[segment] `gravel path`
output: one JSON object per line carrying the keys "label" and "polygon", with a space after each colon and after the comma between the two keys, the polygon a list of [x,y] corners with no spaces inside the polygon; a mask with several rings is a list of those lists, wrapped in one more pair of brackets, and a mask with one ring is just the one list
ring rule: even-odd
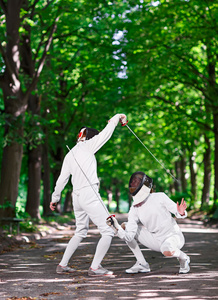
{"label": "gravel path", "polygon": [[[45,300],[86,299],[90,300],[105,299],[139,299],[182,300],[218,299],[218,228],[205,228],[201,222],[185,219],[179,223],[186,238],[186,243],[183,249],[191,258],[191,271],[187,274],[178,274],[179,267],[177,259],[164,258],[161,254],[142,247],[145,256],[150,265],[152,271],[147,274],[126,274],[124,270],[135,264],[135,259],[126,244],[118,238],[114,238],[110,249],[102,263],[104,267],[114,271],[115,275],[103,277],[87,277],[87,271],[90,265],[99,235],[95,227],[91,224],[88,236],[83,241],[74,255],[69,264],[78,271],[70,275],[59,275],[54,272],[61,258],[66,245],[73,233],[74,226],[63,227],[48,234],[33,243],[28,243],[15,250],[0,255],[0,300],[28,300],[32,299]],[[127,219],[127,215],[116,215],[120,222]]]}

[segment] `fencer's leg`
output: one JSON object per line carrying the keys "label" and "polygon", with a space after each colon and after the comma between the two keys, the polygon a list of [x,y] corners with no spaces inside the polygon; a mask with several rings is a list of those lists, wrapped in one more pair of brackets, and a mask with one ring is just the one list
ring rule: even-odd
{"label": "fencer's leg", "polygon": [[131,242],[126,242],[130,249],[133,253],[136,258],[137,262],[130,268],[125,270],[125,272],[129,274],[140,273],[145,273],[150,272],[150,267],[146,260],[145,259],[138,244],[134,238]]}
{"label": "fencer's leg", "polygon": [[185,253],[180,250],[179,250],[180,252],[178,258],[180,265],[179,273],[180,273],[184,274],[189,272],[190,270],[190,257],[185,254]]}
{"label": "fencer's leg", "polygon": [[181,258],[185,258],[186,254],[181,251],[180,249],[183,247],[184,243],[184,237],[182,233],[180,232],[178,232],[178,234],[173,235],[167,238],[162,244],[160,248],[160,250],[164,256],[169,257],[174,257],[179,258],[181,255]]}
{"label": "fencer's leg", "polygon": [[184,260],[187,259],[188,256],[184,253],[184,252],[177,248],[176,250],[172,251],[163,251],[163,255],[167,257],[176,257],[176,258]]}
{"label": "fencer's leg", "polygon": [[136,258],[137,261],[143,265],[146,265],[147,263],[147,261],[145,259],[139,246],[135,239],[134,239],[130,242],[126,242],[126,243],[130,249],[133,253]]}
{"label": "fencer's leg", "polygon": [[[100,232],[101,236],[97,244],[93,260],[90,267],[91,270],[97,270],[99,267],[111,244],[114,233],[113,229],[109,227],[106,223],[106,220],[108,216],[107,211],[107,209],[103,202],[99,193],[99,189],[98,185],[94,185],[94,186],[83,189],[84,195],[85,200],[86,198],[86,205],[84,208],[89,217],[92,221],[98,228]],[[107,271],[105,268],[105,272]]]}
{"label": "fencer's leg", "polygon": [[137,260],[136,264],[129,269],[126,270],[126,273],[131,273],[129,274],[136,273],[141,273],[141,272],[145,273],[150,272],[150,267],[148,263],[145,259],[137,242],[135,241],[137,240],[143,245],[146,247],[151,249],[155,251],[160,251],[159,243],[158,242],[151,233],[147,231],[147,230],[143,225],[139,225],[138,228],[136,236],[134,240],[130,242],[127,242],[127,244],[135,256]]}
{"label": "fencer's leg", "polygon": [[[63,267],[67,266],[68,263],[71,257],[74,253],[78,247],[80,243],[87,235],[88,230],[89,226],[89,219],[88,215],[84,211],[80,209],[78,205],[76,206],[75,204],[74,208],[74,210],[76,221],[76,230],[74,235],[68,243],[67,247],[66,248],[62,259],[59,265]],[[77,207],[77,211],[75,208],[75,207]]]}
{"label": "fencer's leg", "polygon": [[147,262],[144,257],[138,244],[137,241],[146,247],[151,249],[155,251],[160,251],[160,248],[157,240],[155,240],[154,236],[149,232],[147,230],[143,225],[139,225],[135,239],[130,242],[126,242],[129,247],[135,256],[138,262],[144,264],[148,263]]}
{"label": "fencer's leg", "polygon": [[163,254],[167,257],[176,257],[178,260],[180,264],[180,266],[179,273],[180,273],[184,274],[189,272],[190,271],[190,267],[189,265],[190,261],[190,257],[185,254],[184,252],[179,249],[174,250],[176,251],[164,251]]}
{"label": "fencer's leg", "polygon": [[179,273],[188,273],[190,269],[189,262],[190,264],[190,257],[180,250],[180,247],[182,247],[183,243],[180,243],[180,237],[178,234],[177,236],[173,236],[168,239],[162,244],[161,248],[161,252],[162,252],[164,256],[169,257],[175,257],[179,260],[180,266]]}
{"label": "fencer's leg", "polygon": [[98,269],[98,268],[101,263],[101,262],[109,249],[110,246],[112,241],[112,236],[111,236],[106,235],[101,237],[97,245],[95,253],[91,266],[91,268],[95,270]]}
{"label": "fencer's leg", "polygon": [[63,267],[67,266],[69,261],[71,257],[74,253],[75,251],[78,247],[80,243],[83,239],[82,237],[74,235],[68,243],[61,261],[59,265]]}

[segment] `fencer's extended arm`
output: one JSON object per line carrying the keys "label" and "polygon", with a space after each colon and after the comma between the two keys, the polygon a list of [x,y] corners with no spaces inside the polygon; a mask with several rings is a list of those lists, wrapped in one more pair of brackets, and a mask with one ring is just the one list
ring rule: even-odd
{"label": "fencer's extended arm", "polygon": [[115,218],[113,214],[112,216],[108,217],[106,221],[106,222],[114,231],[117,236],[121,239],[125,241],[130,242],[134,239],[138,228],[137,222],[133,219],[131,219],[126,223],[124,229],[123,226],[119,224],[116,218]]}

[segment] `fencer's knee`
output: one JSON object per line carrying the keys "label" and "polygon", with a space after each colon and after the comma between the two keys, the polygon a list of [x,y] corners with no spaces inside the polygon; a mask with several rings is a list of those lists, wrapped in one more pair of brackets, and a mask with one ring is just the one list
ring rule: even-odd
{"label": "fencer's knee", "polygon": [[112,232],[106,232],[100,233],[101,235],[101,237],[108,237],[113,238],[115,234],[114,231],[110,231]]}
{"label": "fencer's knee", "polygon": [[137,243],[136,239],[131,239],[133,240],[127,240],[129,241],[125,240],[125,241],[128,246],[133,249],[134,249],[138,247],[138,243]]}
{"label": "fencer's knee", "polygon": [[175,252],[176,251],[164,251],[163,254],[165,257],[173,257]]}
{"label": "fencer's knee", "polygon": [[82,239],[86,238],[87,234],[88,231],[86,230],[79,230],[81,231],[77,231],[75,232],[75,236],[76,236]]}
{"label": "fencer's knee", "polygon": [[99,228],[100,233],[102,237],[107,236],[114,237],[115,233],[113,229],[109,226],[108,225],[106,226],[102,227],[104,228]]}

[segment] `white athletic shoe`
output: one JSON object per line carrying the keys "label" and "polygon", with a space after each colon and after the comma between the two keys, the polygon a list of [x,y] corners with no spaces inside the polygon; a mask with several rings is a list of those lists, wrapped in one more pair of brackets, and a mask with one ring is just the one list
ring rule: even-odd
{"label": "white athletic shoe", "polygon": [[188,255],[187,258],[185,260],[179,259],[178,259],[180,263],[180,266],[179,273],[184,274],[189,272],[190,271],[190,267],[189,265],[190,261],[190,257]]}
{"label": "white athletic shoe", "polygon": [[61,267],[63,266],[58,265],[56,269],[56,273],[59,274],[67,274],[75,272],[76,270],[67,266],[65,267]]}
{"label": "white athletic shoe", "polygon": [[88,271],[88,276],[100,276],[113,275],[113,272],[108,270],[104,268],[100,265],[98,268],[98,269],[95,270],[90,267]]}
{"label": "white athletic shoe", "polygon": [[150,268],[148,263],[147,263],[144,265],[140,264],[142,263],[136,262],[136,264],[131,267],[132,268],[126,270],[126,273],[130,274],[141,273],[145,273],[150,272]]}

